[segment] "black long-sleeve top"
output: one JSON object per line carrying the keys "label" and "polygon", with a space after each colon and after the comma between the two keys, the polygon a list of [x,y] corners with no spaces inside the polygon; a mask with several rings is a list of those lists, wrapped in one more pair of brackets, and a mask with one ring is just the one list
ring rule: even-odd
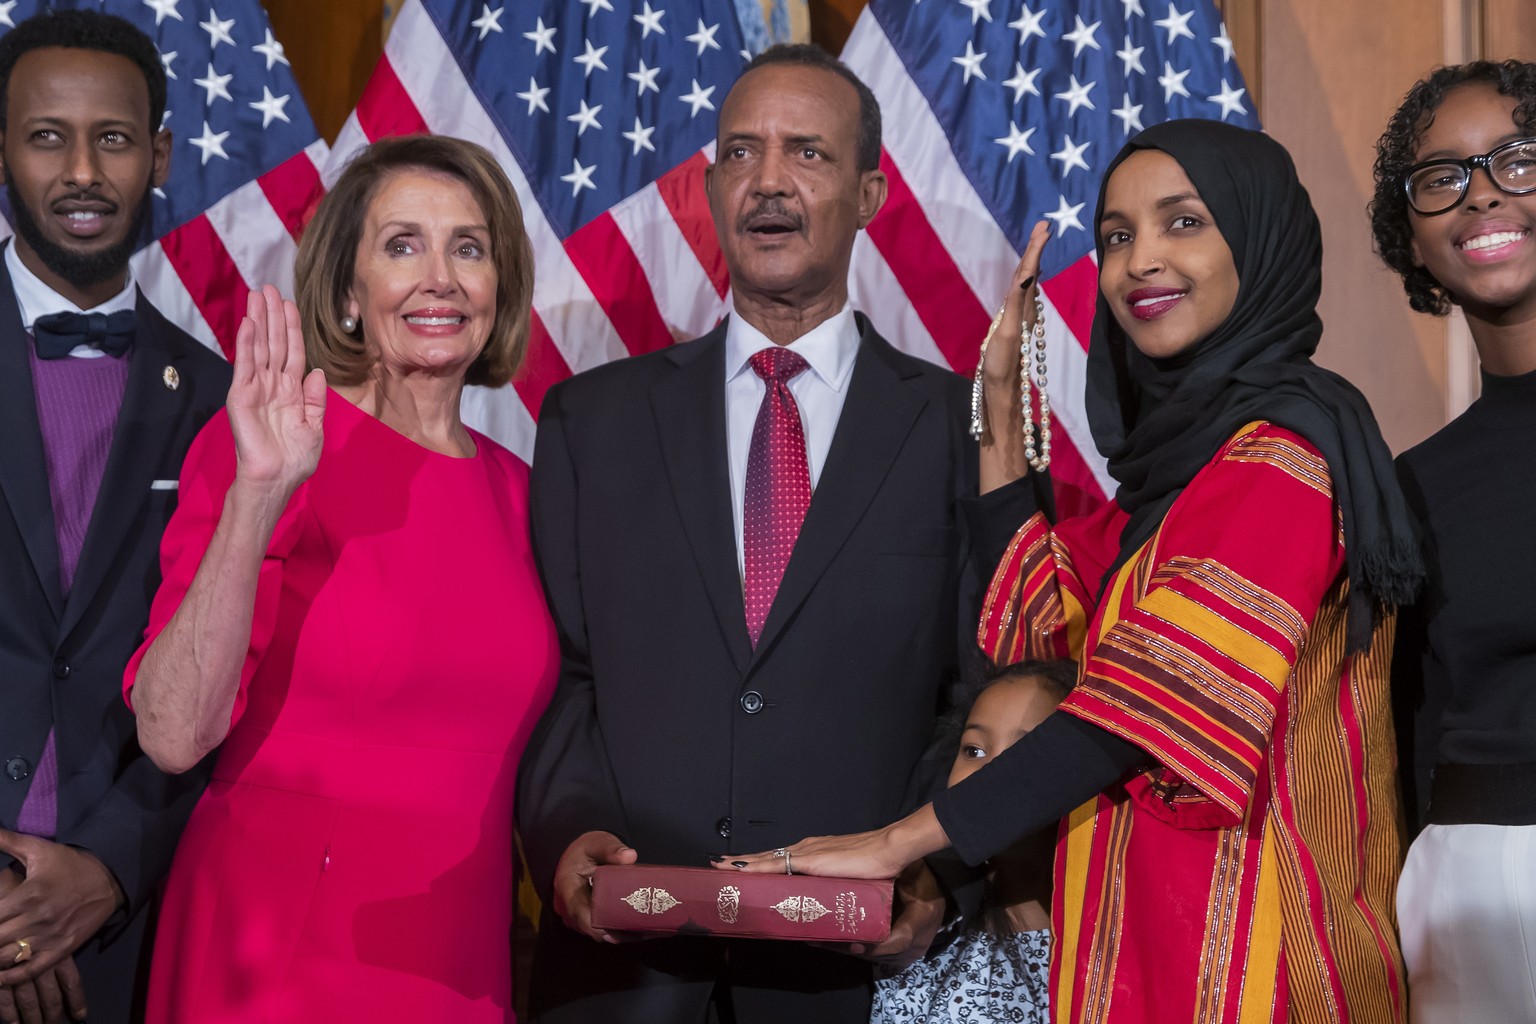
{"label": "black long-sleeve top", "polygon": [[1536,373],[1509,378],[1483,373],[1483,394],[1462,416],[1398,459],[1399,475],[1424,527],[1429,578],[1418,606],[1400,617],[1394,681],[1401,721],[1412,717],[1411,728],[1400,731],[1410,808],[1427,802],[1430,770],[1437,764],[1493,765],[1536,764],[1536,522]]}

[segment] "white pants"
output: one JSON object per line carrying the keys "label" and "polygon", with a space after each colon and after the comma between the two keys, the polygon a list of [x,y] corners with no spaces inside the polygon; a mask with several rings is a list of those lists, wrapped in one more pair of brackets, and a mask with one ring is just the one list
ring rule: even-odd
{"label": "white pants", "polygon": [[1411,1024],[1536,1024],[1536,826],[1465,825],[1429,825],[1411,846],[1397,892],[1397,907],[1408,980]]}

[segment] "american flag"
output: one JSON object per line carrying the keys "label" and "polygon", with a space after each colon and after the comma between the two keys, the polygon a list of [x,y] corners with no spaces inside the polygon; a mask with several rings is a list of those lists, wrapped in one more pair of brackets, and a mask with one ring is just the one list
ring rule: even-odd
{"label": "american flag", "polygon": [[430,131],[477,141],[495,153],[518,191],[537,266],[529,360],[513,391],[468,390],[464,404],[466,419],[526,459],[533,453],[534,416],[548,387],[575,372],[706,332],[725,314],[728,283],[702,186],[719,104],[747,58],[735,7],[721,0],[551,0],[545,3],[472,3],[459,0],[407,0],[394,24],[379,65],[337,140],[324,175],[330,185],[357,147],[385,135]]}
{"label": "american flag", "polygon": [[230,353],[248,289],[270,281],[291,296],[297,233],[322,189],[319,171],[329,151],[312,124],[283,50],[257,0],[0,0],[0,32],[47,8],[75,8],[106,11],[132,21],[156,43],[169,81],[164,125],[174,133],[170,178],[152,197],[151,242],[133,257],[134,274],[141,290],[170,319],[214,350]]}
{"label": "american flag", "polygon": [[1127,139],[1146,126],[1176,117],[1218,118],[1253,128],[1259,127],[1224,24],[1208,0],[873,0],[856,25],[841,57],[877,94],[885,121],[883,167],[891,183],[891,198],[855,247],[852,295],[857,307],[877,312],[876,325],[903,347],[968,374],[974,371],[980,344],[1035,222],[1047,218],[1053,227],[1042,265],[1051,405],[1054,418],[1052,474],[1062,512],[1086,511],[1114,489],[1090,437],[1085,411],[1086,357],[1097,285],[1092,221],[1103,171]]}
{"label": "american flag", "polygon": [[[881,100],[891,199],[855,246],[851,297],[893,344],[969,375],[980,343],[1034,221],[1049,217],[1056,237],[1045,257],[1053,408],[1058,418],[1053,467],[1066,509],[1080,509],[1102,499],[1110,484],[1089,439],[1083,407],[1085,354],[1096,283],[1090,222],[1102,169],[1130,133],[1171,116],[1215,117],[1257,126],[1224,26],[1207,0],[876,0],[859,20],[842,56]],[[705,333],[727,312],[729,283],[703,192],[703,167],[712,158],[716,111],[762,33],[742,31],[742,4],[721,0],[551,0],[544,3],[408,0],[394,26],[379,67],[335,145],[324,175],[329,184],[358,147],[383,135],[422,131],[456,135],[486,144],[501,160],[520,196],[536,256],[535,322],[529,364],[513,391],[470,390],[465,418],[526,458],[531,456],[535,414],[546,388],[575,371]]]}

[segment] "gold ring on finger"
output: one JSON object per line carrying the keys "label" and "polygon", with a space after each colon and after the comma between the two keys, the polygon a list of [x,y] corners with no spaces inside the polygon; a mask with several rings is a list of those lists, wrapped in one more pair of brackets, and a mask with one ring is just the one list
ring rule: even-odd
{"label": "gold ring on finger", "polygon": [[13,959],[13,964],[21,964],[31,959],[33,952],[31,944],[22,938],[17,940],[18,950]]}

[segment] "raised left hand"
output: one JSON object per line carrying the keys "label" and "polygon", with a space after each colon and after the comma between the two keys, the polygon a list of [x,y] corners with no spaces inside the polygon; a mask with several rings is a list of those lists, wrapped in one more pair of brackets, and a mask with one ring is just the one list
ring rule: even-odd
{"label": "raised left hand", "polygon": [[1021,334],[1027,319],[1033,324],[1035,301],[1040,289],[1039,277],[1042,251],[1050,236],[1047,223],[1042,221],[1036,224],[1014,273],[995,329],[987,344],[983,362],[984,393],[979,472],[979,491],[984,494],[1025,476],[1031,468],[1022,434],[1026,412],[1020,391]]}
{"label": "raised left hand", "polygon": [[[14,866],[0,873],[5,882],[0,887],[0,985],[13,985],[38,978],[51,971],[95,934],[124,900],[113,874],[92,854],[59,843],[0,829],[0,851],[13,856],[22,870],[18,879]],[[19,950],[18,939],[27,941],[32,956],[17,965],[12,962]]]}
{"label": "raised left hand", "polygon": [[1040,289],[1039,277],[1043,248],[1050,238],[1049,223],[1042,220],[1034,225],[1026,247],[1013,273],[1008,291],[1003,298],[1003,315],[998,328],[997,344],[988,346],[984,371],[985,381],[990,388],[1016,393],[1018,386],[1019,359],[1018,341],[1026,319],[1032,321],[1034,300]]}

